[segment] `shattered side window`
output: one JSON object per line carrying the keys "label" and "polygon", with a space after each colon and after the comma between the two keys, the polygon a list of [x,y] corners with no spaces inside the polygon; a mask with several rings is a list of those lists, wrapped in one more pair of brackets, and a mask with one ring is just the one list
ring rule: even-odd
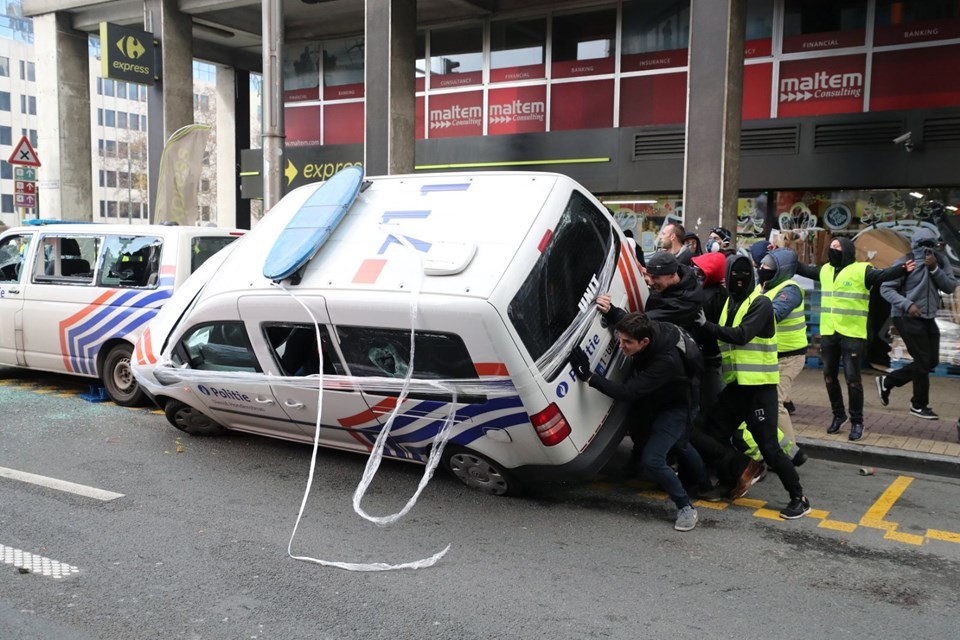
{"label": "shattered side window", "polygon": [[[337,326],[339,344],[352,376],[405,378],[410,366],[410,334],[408,330],[362,327]],[[415,346],[414,377],[422,379],[474,379],[478,377],[475,367],[461,338],[454,334],[434,332],[415,332]]]}

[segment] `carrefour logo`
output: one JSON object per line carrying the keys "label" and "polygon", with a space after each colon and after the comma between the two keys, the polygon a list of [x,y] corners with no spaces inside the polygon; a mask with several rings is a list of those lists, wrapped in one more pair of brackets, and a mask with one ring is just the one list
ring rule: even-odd
{"label": "carrefour logo", "polygon": [[787,102],[806,101],[812,99],[817,99],[851,97],[861,98],[863,87],[863,74],[858,72],[830,74],[824,71],[820,71],[811,75],[789,78],[782,78],[780,82],[780,102]]}
{"label": "carrefour logo", "polygon": [[133,60],[139,59],[144,54],[146,50],[142,43],[135,36],[126,36],[118,40],[116,44],[121,53],[127,57]]}
{"label": "carrefour logo", "polygon": [[212,396],[224,399],[235,400],[246,402],[250,402],[251,401],[249,396],[239,391],[228,389],[222,389],[214,387],[208,387],[201,384],[197,388],[204,396]]}

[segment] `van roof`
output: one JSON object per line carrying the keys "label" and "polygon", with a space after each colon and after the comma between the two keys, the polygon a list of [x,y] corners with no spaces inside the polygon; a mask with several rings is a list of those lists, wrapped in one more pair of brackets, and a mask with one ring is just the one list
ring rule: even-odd
{"label": "van roof", "polygon": [[[295,289],[394,291],[408,291],[414,287],[421,268],[418,257],[427,261],[427,270],[446,263],[448,275],[423,275],[421,290],[425,293],[454,294],[484,298],[489,297],[559,183],[574,189],[578,183],[560,174],[528,172],[482,172],[406,175],[367,178],[368,183],[326,243],[304,269],[303,279]],[[211,295],[270,284],[262,274],[264,262],[278,236],[321,183],[300,187],[281,200],[237,246],[206,288]]]}

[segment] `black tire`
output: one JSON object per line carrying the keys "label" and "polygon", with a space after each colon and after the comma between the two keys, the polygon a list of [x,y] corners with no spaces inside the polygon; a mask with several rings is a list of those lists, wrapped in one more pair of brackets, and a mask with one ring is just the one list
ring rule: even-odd
{"label": "black tire", "polygon": [[123,343],[112,348],[104,359],[101,374],[101,379],[107,394],[112,401],[118,405],[128,407],[145,405],[147,398],[134,378],[131,363],[132,348],[129,344]]}
{"label": "black tire", "polygon": [[213,436],[220,435],[226,432],[225,428],[198,410],[181,402],[174,400],[168,400],[164,408],[165,416],[172,426],[193,436]]}
{"label": "black tire", "polygon": [[496,496],[517,495],[521,490],[519,482],[503,466],[472,450],[458,445],[448,445],[443,452],[442,463],[443,467],[457,479],[468,487]]}

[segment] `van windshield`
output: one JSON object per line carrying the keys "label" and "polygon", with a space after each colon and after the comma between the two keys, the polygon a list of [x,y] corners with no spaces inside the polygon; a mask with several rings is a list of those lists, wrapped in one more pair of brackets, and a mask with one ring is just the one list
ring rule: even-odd
{"label": "van windshield", "polygon": [[508,306],[508,316],[533,360],[537,360],[553,346],[578,315],[580,302],[593,281],[600,275],[610,251],[611,242],[617,242],[610,229],[609,218],[582,194],[574,191],[563,214],[536,264]]}

